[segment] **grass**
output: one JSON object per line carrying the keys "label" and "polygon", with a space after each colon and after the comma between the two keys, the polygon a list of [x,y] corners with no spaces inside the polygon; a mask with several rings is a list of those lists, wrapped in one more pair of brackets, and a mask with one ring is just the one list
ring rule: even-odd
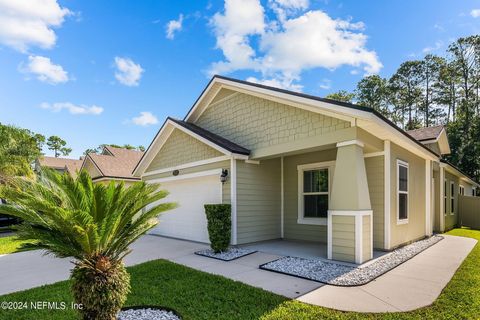
{"label": "grass", "polygon": [[0,254],[6,254],[23,251],[26,250],[21,248],[21,244],[28,243],[28,241],[18,240],[16,236],[8,236],[6,237],[0,237]]}
{"label": "grass", "polygon": [[[412,312],[383,314],[364,314],[338,311],[297,302],[232,280],[198,271],[163,260],[157,260],[128,268],[132,278],[132,291],[127,301],[127,306],[140,305],[159,305],[175,309],[186,319],[260,319],[264,320],[291,319],[409,319],[478,319],[480,315],[480,246],[478,243],[433,305]],[[68,280],[58,283],[11,294],[0,296],[0,302],[37,301],[66,302],[68,306],[72,301],[70,295]],[[0,319],[75,319],[75,312],[68,307],[64,310],[32,310],[29,306],[29,310],[20,310],[0,311]],[[464,229],[455,229],[448,233],[453,235],[469,237],[480,240],[480,232]]]}

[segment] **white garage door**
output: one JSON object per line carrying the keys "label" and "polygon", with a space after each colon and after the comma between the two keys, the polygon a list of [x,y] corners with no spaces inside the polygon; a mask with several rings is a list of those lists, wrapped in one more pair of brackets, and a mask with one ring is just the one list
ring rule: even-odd
{"label": "white garage door", "polygon": [[159,224],[149,233],[184,239],[202,242],[209,243],[207,227],[207,222],[204,209],[204,204],[221,203],[222,199],[222,186],[219,180],[219,174],[213,175],[165,182],[161,182],[161,187],[171,193],[161,202],[176,202],[180,207],[161,214],[159,218]]}

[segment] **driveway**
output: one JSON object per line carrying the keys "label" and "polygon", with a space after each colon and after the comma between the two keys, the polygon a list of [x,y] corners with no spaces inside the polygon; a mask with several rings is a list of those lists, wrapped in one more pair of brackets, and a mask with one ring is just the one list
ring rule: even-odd
{"label": "driveway", "polygon": [[[389,312],[410,310],[431,304],[438,296],[449,281],[457,269],[476,244],[476,240],[468,238],[449,236],[403,264],[366,285],[355,287],[337,287],[259,269],[258,265],[277,259],[279,255],[266,252],[258,252],[233,261],[227,262],[196,255],[193,253],[208,246],[192,242],[147,235],[138,240],[133,246],[133,251],[126,259],[126,265],[132,265],[155,259],[165,259],[203,271],[219,275],[270,291],[281,295],[308,303],[340,310],[366,312]],[[59,259],[43,255],[38,250],[0,256],[0,295],[67,279],[72,266],[68,259]]]}

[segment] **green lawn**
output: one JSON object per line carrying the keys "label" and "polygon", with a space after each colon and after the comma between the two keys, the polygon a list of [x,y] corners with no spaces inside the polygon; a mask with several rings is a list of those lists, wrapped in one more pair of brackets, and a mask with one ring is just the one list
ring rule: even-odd
{"label": "green lawn", "polygon": [[0,237],[0,254],[5,254],[17,252],[24,250],[19,248],[23,243],[27,243],[24,241],[18,240],[16,236],[9,236],[7,237]]}
{"label": "green lawn", "polygon": [[[288,300],[280,296],[218,276],[207,274],[163,260],[157,260],[128,268],[132,278],[132,290],[126,305],[161,305],[175,309],[186,319],[327,319],[476,319],[480,317],[480,246],[477,244],[441,295],[433,305],[413,312],[388,314],[364,314],[341,312]],[[68,280],[58,283],[7,295],[0,297],[0,301],[42,301],[71,302]],[[75,313],[70,310],[38,310],[34,311],[30,310],[0,311],[0,319],[75,319]],[[455,229],[450,234],[480,239],[480,231],[472,231],[464,229]]]}

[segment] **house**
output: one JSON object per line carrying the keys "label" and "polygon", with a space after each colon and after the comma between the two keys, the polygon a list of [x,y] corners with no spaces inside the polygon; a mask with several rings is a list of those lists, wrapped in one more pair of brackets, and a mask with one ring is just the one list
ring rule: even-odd
{"label": "house", "polygon": [[51,168],[61,173],[67,172],[74,176],[75,176],[82,166],[83,160],[82,158],[78,159],[73,159],[57,157],[42,156],[37,159],[36,160],[34,165],[35,171],[39,171],[41,167],[46,167]]}
{"label": "house", "polygon": [[140,178],[132,176],[132,172],[136,165],[143,155],[143,152],[124,148],[120,148],[108,146],[105,146],[100,154],[92,153],[88,153],[85,157],[81,167],[89,173],[92,178],[92,181],[96,183],[107,183],[111,181],[124,181],[126,185],[127,185],[140,180]]}
{"label": "house", "polygon": [[326,247],[327,258],[344,261],[362,263],[372,258],[374,250],[390,250],[453,227],[458,219],[458,192],[467,193],[479,185],[448,162],[441,160],[441,156],[450,152],[445,130],[441,127],[405,132],[373,109],[215,75],[182,121],[168,117],[133,171],[134,176],[153,183],[159,183],[170,192],[168,200],[178,202],[180,207],[161,216],[161,222],[152,232],[161,235],[208,243],[207,225],[203,205],[207,203],[229,203],[232,207],[232,244],[236,245],[275,239],[314,241]]}

